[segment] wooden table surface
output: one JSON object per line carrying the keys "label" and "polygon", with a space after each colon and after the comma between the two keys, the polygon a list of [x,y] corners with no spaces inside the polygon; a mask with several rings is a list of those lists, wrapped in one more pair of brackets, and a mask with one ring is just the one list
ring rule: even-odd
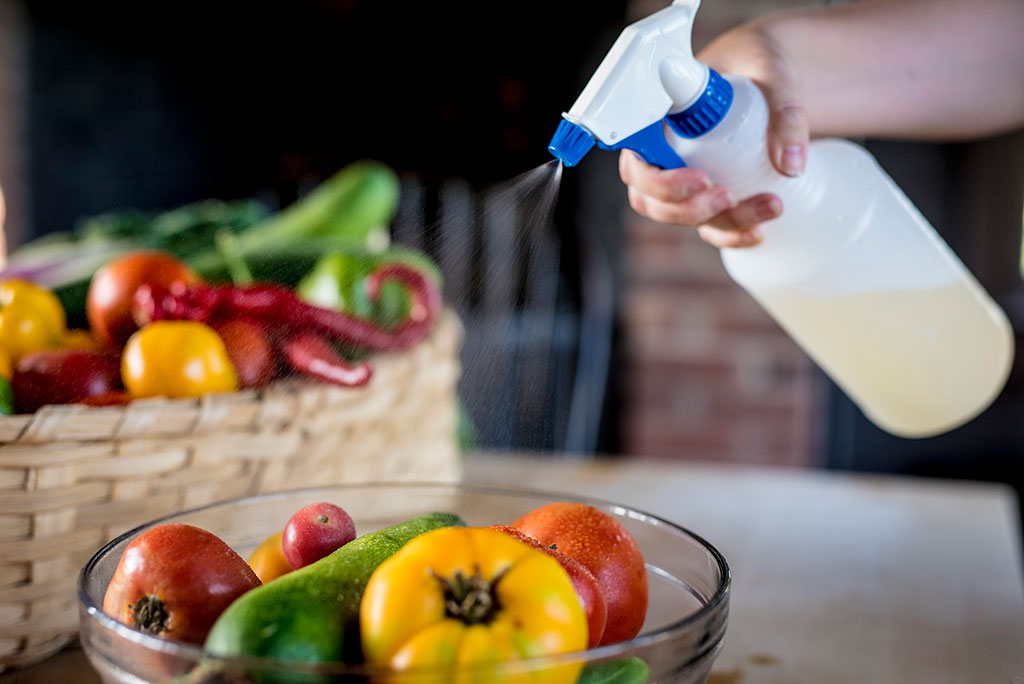
{"label": "wooden table surface", "polygon": [[[1024,684],[1024,591],[1015,494],[1005,486],[806,471],[654,463],[626,460],[592,462],[480,454],[467,460],[467,482],[557,491],[612,500],[665,517],[703,535],[725,555],[734,574],[727,641],[708,684],[990,684]],[[79,650],[71,648],[33,668],[0,675],[0,684],[57,682],[91,684],[97,682]]]}

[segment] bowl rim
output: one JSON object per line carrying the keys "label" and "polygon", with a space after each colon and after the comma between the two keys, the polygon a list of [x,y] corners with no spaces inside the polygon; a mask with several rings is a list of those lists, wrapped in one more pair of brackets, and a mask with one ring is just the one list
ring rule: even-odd
{"label": "bowl rim", "polygon": [[[79,571],[76,586],[80,611],[80,632],[87,617],[81,616],[82,610],[101,627],[139,645],[155,651],[181,656],[197,662],[219,663],[237,668],[249,668],[322,674],[378,675],[397,672],[386,666],[338,662],[314,663],[253,656],[223,656],[210,653],[200,646],[156,637],[119,622],[92,601],[86,588],[86,582],[91,570],[116,546],[148,529],[185,515],[191,515],[241,502],[263,501],[347,489],[386,488],[450,490],[481,495],[502,495],[581,503],[609,510],[617,515],[667,528],[692,540],[704,549],[717,566],[720,580],[714,592],[699,609],[657,629],[625,641],[574,652],[499,663],[500,670],[529,670],[566,664],[604,661],[626,655],[634,649],[653,646],[714,613],[730,594],[732,578],[730,568],[723,554],[704,538],[681,525],[640,509],[600,498],[532,488],[501,487],[451,482],[409,481],[393,482],[376,482],[329,485],[279,490],[218,501],[162,516],[132,528],[106,543],[94,553]],[[688,662],[695,662],[717,646],[720,638],[700,648]],[[424,667],[401,670],[407,675],[447,668]],[[495,664],[482,664],[493,669]]]}

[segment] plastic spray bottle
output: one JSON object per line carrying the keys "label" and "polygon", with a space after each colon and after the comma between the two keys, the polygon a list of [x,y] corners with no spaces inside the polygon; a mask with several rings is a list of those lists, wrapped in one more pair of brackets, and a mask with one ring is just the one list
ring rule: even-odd
{"label": "plastic spray bottle", "polygon": [[605,149],[632,149],[650,164],[673,169],[687,164],[706,170],[713,182],[727,186],[738,198],[769,191],[783,198],[784,214],[766,225],[765,241],[753,248],[721,250],[728,274],[751,294],[877,426],[903,437],[928,437],[959,427],[988,407],[1005,384],[1013,359],[1013,333],[1006,316],[876,161],[864,148],[843,139],[813,140],[804,173],[796,179],[782,176],[771,166],[766,149],[767,106],[760,90],[744,76],[720,75],[692,57],[691,28],[700,0],[677,0],[672,5],[625,28],[569,112],[565,113],[548,149],[568,167],[577,163],[596,144]]}

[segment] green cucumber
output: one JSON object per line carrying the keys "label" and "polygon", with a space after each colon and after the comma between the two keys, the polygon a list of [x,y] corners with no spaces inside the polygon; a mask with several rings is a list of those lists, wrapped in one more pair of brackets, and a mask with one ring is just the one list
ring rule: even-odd
{"label": "green cucumber", "polygon": [[[323,559],[246,593],[228,607],[215,623],[205,642],[205,649],[214,655],[240,657],[263,657],[307,663],[336,662],[358,662],[362,661],[358,621],[359,604],[370,576],[378,566],[417,535],[439,528],[466,524],[457,516],[449,513],[433,512],[359,537]],[[288,676],[266,672],[254,674],[259,682],[292,681]]]}

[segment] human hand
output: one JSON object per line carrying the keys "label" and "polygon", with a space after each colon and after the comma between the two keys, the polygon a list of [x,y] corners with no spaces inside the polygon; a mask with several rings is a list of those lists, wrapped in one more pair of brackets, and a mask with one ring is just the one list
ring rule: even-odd
{"label": "human hand", "polygon": [[[630,204],[640,214],[662,223],[696,227],[701,238],[718,247],[749,247],[760,243],[764,236],[763,223],[779,216],[783,209],[781,199],[767,192],[736,201],[727,188],[713,184],[704,171],[693,168],[662,170],[647,164],[631,151],[623,150],[620,156],[620,176],[627,186]],[[772,165],[783,175],[797,176],[804,168],[809,137],[807,118],[800,102],[797,75],[788,62],[780,41],[773,37],[770,21],[760,21],[741,26],[720,36],[698,55],[699,59],[723,74],[734,73],[746,76],[762,89],[769,108],[767,147]]]}

